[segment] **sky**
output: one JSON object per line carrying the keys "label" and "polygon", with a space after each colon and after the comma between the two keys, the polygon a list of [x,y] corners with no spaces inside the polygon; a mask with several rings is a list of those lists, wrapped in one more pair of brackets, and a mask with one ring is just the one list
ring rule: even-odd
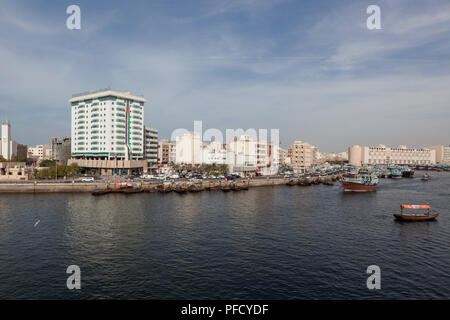
{"label": "sky", "polygon": [[[203,121],[203,129],[279,129],[281,146],[286,147],[296,140],[306,141],[327,152],[343,152],[351,145],[405,145],[418,147],[450,143],[450,2],[446,0],[427,1],[271,0],[229,0],[177,1],[173,0],[127,1],[54,1],[0,0],[0,120],[11,120],[13,140],[30,145],[48,143],[52,136],[70,136],[70,106],[68,102],[72,94],[106,88],[142,95],[148,100],[145,106],[145,124],[158,129],[160,138],[168,138],[177,127],[192,130],[195,119]],[[368,30],[366,23],[368,6],[374,4],[381,8],[381,30]],[[66,7],[74,4],[81,8],[81,30],[68,30]]]}

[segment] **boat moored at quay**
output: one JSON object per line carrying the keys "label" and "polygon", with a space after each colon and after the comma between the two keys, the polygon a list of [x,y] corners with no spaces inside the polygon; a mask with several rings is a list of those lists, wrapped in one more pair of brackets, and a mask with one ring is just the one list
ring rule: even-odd
{"label": "boat moored at quay", "polygon": [[395,169],[391,171],[391,176],[389,176],[393,179],[401,179],[403,176],[402,171],[398,169]]}
{"label": "boat moored at quay", "polygon": [[342,186],[343,186],[344,192],[371,192],[376,190],[379,180],[378,176],[374,173],[366,169],[361,169],[358,171],[350,171],[343,175],[341,182]]}
{"label": "boat moored at quay", "polygon": [[407,167],[404,167],[402,172],[402,176],[406,178],[413,178],[414,176],[414,172],[415,174],[414,170],[411,169]]}

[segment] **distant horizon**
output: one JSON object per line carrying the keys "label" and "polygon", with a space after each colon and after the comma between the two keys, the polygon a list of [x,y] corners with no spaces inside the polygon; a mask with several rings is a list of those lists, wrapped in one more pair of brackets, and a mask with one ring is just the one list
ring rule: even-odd
{"label": "distant horizon", "polygon": [[368,3],[352,0],[315,2],[290,0],[244,1],[195,0],[190,2],[136,1],[132,5],[115,1],[77,1],[81,11],[81,29],[69,30],[66,26],[68,1],[20,1],[4,0],[0,13],[0,59],[2,66],[0,77],[0,119],[10,119],[12,139],[27,145],[47,144],[51,137],[70,136],[70,106],[68,102],[73,94],[105,88],[142,95],[146,98],[144,124],[159,130],[159,140],[170,136],[175,128],[191,129],[194,120],[202,120],[205,128],[234,129],[263,128],[280,130],[281,146],[286,149],[296,140],[308,142],[323,152],[343,153],[352,145],[375,146],[381,143],[390,146],[424,147],[450,144],[450,26],[450,3],[444,0],[422,1],[415,0],[377,1],[381,10],[381,29],[371,31],[366,24]]}

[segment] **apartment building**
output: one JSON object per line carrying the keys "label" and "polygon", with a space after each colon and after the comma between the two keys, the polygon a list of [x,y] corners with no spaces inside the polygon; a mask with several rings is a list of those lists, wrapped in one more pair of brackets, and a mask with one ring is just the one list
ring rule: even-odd
{"label": "apartment building", "polygon": [[432,164],[436,163],[436,151],[428,148],[408,148],[402,144],[396,148],[391,148],[381,144],[376,147],[372,147],[355,145],[351,146],[348,151],[349,164],[358,167],[366,165],[374,165],[379,164],[383,165],[392,164],[404,165],[421,164]]}
{"label": "apartment building", "polygon": [[201,139],[199,134],[195,132],[189,132],[182,135],[176,137],[176,157],[175,162],[179,164],[202,164],[202,146]]}
{"label": "apartment building", "polygon": [[71,105],[72,119],[71,127],[72,143],[71,149],[73,158],[77,159],[120,160],[144,160],[144,106],[146,99],[132,94],[129,92],[118,92],[110,90],[101,90],[87,93],[74,95],[69,101]]}
{"label": "apartment building", "polygon": [[158,160],[158,130],[150,127],[144,126],[144,157],[147,162],[149,167],[153,167],[157,166]]}
{"label": "apartment building", "polygon": [[42,144],[44,145],[38,145],[31,147],[28,148],[28,153],[30,157],[36,159],[37,161],[50,160],[52,159],[52,150],[51,146],[47,144]]}
{"label": "apartment building", "polygon": [[51,140],[51,152],[52,160],[54,160],[62,163],[67,165],[67,161],[71,158],[71,138],[69,137],[64,137],[61,139],[55,138],[57,137],[52,137]]}
{"label": "apartment building", "polygon": [[435,151],[436,155],[436,164],[443,164],[450,165],[450,146],[438,145],[436,146],[431,146],[427,148]]}
{"label": "apartment building", "polygon": [[288,156],[290,160],[290,166],[297,168],[308,168],[314,165],[314,160],[315,150],[313,146],[306,142],[298,141],[294,141],[293,145],[288,148]]}
{"label": "apartment building", "polygon": [[158,163],[161,164],[166,164],[175,163],[176,155],[176,144],[166,139],[165,139],[158,141]]}

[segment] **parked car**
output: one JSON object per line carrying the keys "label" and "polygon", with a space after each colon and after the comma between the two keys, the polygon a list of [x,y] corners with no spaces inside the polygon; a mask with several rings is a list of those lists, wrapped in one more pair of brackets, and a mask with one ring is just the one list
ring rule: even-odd
{"label": "parked car", "polygon": [[81,180],[83,182],[93,182],[95,181],[94,177],[86,177]]}

